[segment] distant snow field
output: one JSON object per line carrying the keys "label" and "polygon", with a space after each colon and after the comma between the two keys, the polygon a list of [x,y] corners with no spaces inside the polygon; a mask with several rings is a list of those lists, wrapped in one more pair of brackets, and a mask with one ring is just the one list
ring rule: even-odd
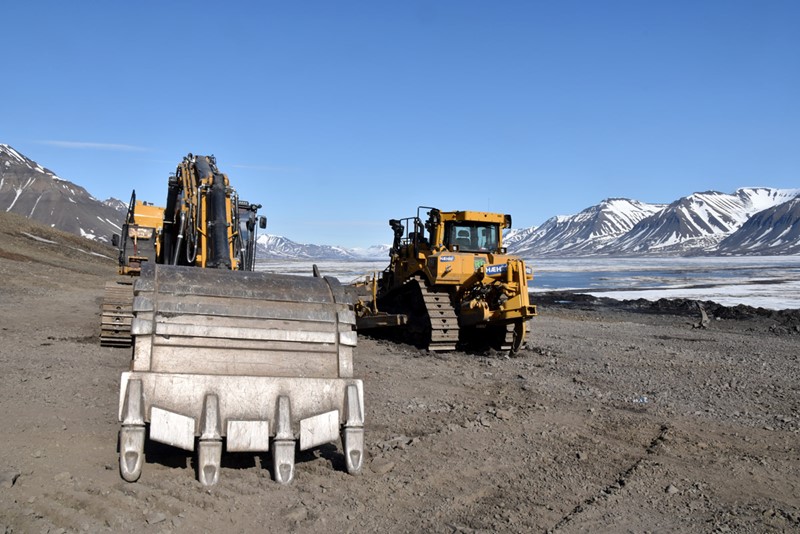
{"label": "distant snow field", "polygon": [[747,257],[643,258],[632,258],[532,259],[525,260],[534,268],[535,275],[531,289],[532,293],[557,290],[575,290],[592,295],[608,297],[621,300],[642,298],[655,301],[661,298],[684,298],[713,301],[730,306],[740,304],[771,309],[800,309],[800,256],[753,256]]}
{"label": "distant snow field", "polygon": [[[534,280],[529,286],[535,302],[535,293],[548,291],[569,290],[622,300],[642,298],[655,301],[661,298],[684,298],[713,301],[728,306],[740,304],[771,309],[800,309],[800,256],[776,256],[768,257],[626,258],[526,259],[526,264],[534,269]],[[388,260],[376,261],[346,261],[264,260],[257,262],[257,270],[283,274],[312,276],[312,264],[317,264],[322,275],[336,277],[343,285],[364,279],[373,273],[380,273],[388,264]]]}
{"label": "distant snow field", "polygon": [[376,261],[340,260],[293,260],[289,259],[281,260],[257,260],[256,271],[265,271],[279,274],[302,275],[311,276],[313,264],[317,265],[322,276],[332,276],[336,278],[343,284],[349,284],[362,280],[376,272],[380,274],[388,265],[388,259]]}
{"label": "distant snow field", "polygon": [[586,293],[595,296],[609,297],[619,300],[637,299],[641,298],[652,301],[658,300],[662,298],[682,298],[707,301],[713,301],[724,306],[735,306],[741,304],[775,310],[788,309],[800,309],[800,282],[794,281],[788,281],[778,284],[758,281],[743,285],[722,285],[711,288],[676,288],[628,291],[618,290],[605,292],[591,291]]}

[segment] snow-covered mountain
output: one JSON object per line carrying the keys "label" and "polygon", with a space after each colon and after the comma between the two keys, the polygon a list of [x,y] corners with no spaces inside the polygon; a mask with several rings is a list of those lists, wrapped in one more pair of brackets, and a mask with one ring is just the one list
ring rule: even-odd
{"label": "snow-covered mountain", "polygon": [[537,227],[532,227],[518,229],[514,228],[503,231],[503,244],[510,249],[515,248],[518,244],[522,244],[533,237],[530,237],[537,231]]}
{"label": "snow-covered mountain", "polygon": [[113,197],[101,202],[106,205],[123,214],[123,217],[127,213],[129,204]]}
{"label": "snow-covered mountain", "polygon": [[721,241],[737,230],[754,214],[782,203],[800,194],[798,189],[743,188],[729,194],[712,191],[692,194],[676,201],[649,217],[641,221],[628,232],[599,252],[614,254],[639,254],[643,253],[676,254],[713,251]]}
{"label": "snow-covered mountain", "polygon": [[339,260],[366,260],[383,259],[388,256],[390,245],[381,245],[365,248],[347,248],[327,245],[299,244],[284,237],[264,234],[257,237],[257,258],[270,259],[277,258],[292,259]]}
{"label": "snow-covered mountain", "polygon": [[[530,257],[558,256],[666,254],[670,255],[714,253],[721,242],[736,232],[755,215],[764,210],[768,210],[800,195],[800,189],[761,188],[740,188],[732,194],[713,192],[695,193],[667,205],[653,205],[625,199],[608,199],[575,215],[553,217],[538,227],[514,230],[507,233],[508,239],[504,241],[512,254]],[[786,237],[781,247],[771,247],[771,253],[786,253]],[[736,254],[733,239],[725,250],[725,254]],[[777,222],[785,225],[786,217]]]}
{"label": "snow-covered mountain", "polygon": [[112,234],[120,232],[126,209],[125,204],[112,198],[104,202],[94,198],[83,188],[59,177],[53,172],[24,156],[6,144],[0,144],[0,210],[19,214],[54,228],[102,242],[110,243]]}
{"label": "snow-covered mountain", "polygon": [[538,227],[510,232],[503,241],[510,250],[519,255],[588,255],[598,251],[633,228],[637,223],[659,211],[664,206],[644,203],[630,199],[613,198],[604,200],[599,204],[588,208],[575,215],[552,217]]}
{"label": "snow-covered mountain", "polygon": [[780,254],[800,254],[800,196],[781,204],[766,209],[757,213],[749,219],[735,232],[722,241],[716,251],[720,254],[730,254],[734,255],[753,254],[773,255]]}
{"label": "snow-covered mountain", "polygon": [[[759,188],[741,188],[731,194],[716,192],[693,193],[668,205],[655,205],[628,199],[607,199],[574,215],[552,217],[540,226],[510,230],[504,233],[504,243],[510,252],[524,257],[605,255],[766,254],[800,254],[800,189]],[[115,198],[99,202],[83,188],[62,178],[5,144],[0,144],[0,210],[19,214],[52,227],[110,244],[112,234],[119,232],[128,206]],[[371,260],[387,258],[390,247],[384,244],[360,250],[335,246],[297,243],[284,237],[263,235],[258,238],[257,256],[264,258],[350,260]]]}

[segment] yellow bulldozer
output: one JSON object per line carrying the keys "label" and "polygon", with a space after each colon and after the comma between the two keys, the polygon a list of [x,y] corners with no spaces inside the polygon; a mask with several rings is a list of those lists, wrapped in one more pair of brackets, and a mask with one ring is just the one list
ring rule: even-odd
{"label": "yellow bulldozer", "polygon": [[359,474],[363,463],[363,381],[353,378],[353,352],[356,345],[355,318],[352,302],[334,277],[290,276],[254,271],[256,211],[260,206],[241,201],[212,156],[187,155],[169,179],[166,205],[164,209],[132,202],[120,248],[120,272],[139,272],[133,285],[129,339],[133,347],[130,370],[121,374],[119,409],[119,463],[121,476],[128,481],[139,480],[145,462],[144,447],[148,439],[196,453],[197,478],[205,485],[215,484],[219,478],[222,452],[271,452],[275,480],[287,484],[294,476],[296,450],[306,450],[341,439],[347,472]]}
{"label": "yellow bulldozer", "polygon": [[[358,330],[395,328],[400,327],[408,341],[433,351],[454,350],[458,344],[484,343],[499,350],[518,352],[526,339],[528,319],[536,315],[536,307],[529,302],[528,283],[534,275],[521,259],[508,255],[502,243],[502,230],[511,227],[511,215],[474,211],[442,211],[436,208],[419,206],[416,217],[389,220],[394,236],[389,265],[378,278],[374,276],[359,288],[363,296],[356,305]],[[425,222],[420,216],[420,210],[428,210]]]}

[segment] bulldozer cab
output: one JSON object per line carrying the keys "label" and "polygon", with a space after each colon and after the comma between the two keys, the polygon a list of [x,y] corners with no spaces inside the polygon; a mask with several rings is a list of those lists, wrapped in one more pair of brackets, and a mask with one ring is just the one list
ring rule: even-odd
{"label": "bulldozer cab", "polygon": [[[425,256],[436,251],[446,250],[452,252],[467,252],[483,254],[503,254],[507,251],[502,245],[502,229],[511,227],[511,215],[469,211],[443,212],[435,208],[419,205],[416,217],[389,220],[394,233],[392,256],[420,259],[419,255]],[[428,219],[423,223],[420,214],[420,210],[427,210]]]}
{"label": "bulldozer cab", "polygon": [[467,211],[444,212],[431,208],[428,213],[429,217],[425,225],[432,237],[430,241],[453,252],[493,253],[503,253],[501,229],[511,227],[511,216],[507,215],[485,212]]}

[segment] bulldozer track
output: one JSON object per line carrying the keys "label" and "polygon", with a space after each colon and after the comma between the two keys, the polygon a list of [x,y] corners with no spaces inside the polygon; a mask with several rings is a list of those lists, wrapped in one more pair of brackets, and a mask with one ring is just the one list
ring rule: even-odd
{"label": "bulldozer track", "polygon": [[504,334],[500,344],[500,350],[505,351],[511,350],[514,342],[514,335],[515,323],[507,323],[504,327]]}
{"label": "bulldozer track", "polygon": [[427,348],[432,351],[446,351],[455,350],[459,337],[459,330],[458,319],[448,292],[438,292],[428,288],[421,278],[415,277],[411,283],[417,285],[430,322],[430,335]]}

